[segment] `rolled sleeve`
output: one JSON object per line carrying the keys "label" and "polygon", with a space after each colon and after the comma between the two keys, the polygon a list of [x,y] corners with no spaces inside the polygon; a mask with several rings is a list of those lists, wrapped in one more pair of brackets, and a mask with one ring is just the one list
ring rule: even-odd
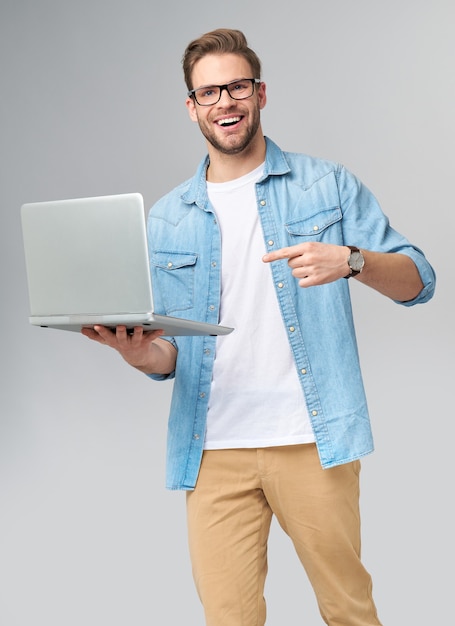
{"label": "rolled sleeve", "polygon": [[424,285],[422,289],[414,299],[407,301],[394,301],[398,304],[409,307],[418,304],[422,304],[428,302],[434,295],[436,284],[436,278],[435,271],[425,257],[422,251],[415,247],[412,248],[401,250],[400,253],[405,254],[413,260],[416,266],[423,284]]}

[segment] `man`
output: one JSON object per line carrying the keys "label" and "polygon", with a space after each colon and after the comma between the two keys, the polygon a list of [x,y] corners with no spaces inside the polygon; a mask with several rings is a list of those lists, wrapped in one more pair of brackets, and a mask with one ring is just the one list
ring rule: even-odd
{"label": "man", "polygon": [[264,588],[267,566],[267,539],[273,514],[291,539],[313,586],[324,623],[331,625],[371,626],[380,624],[373,601],[371,580],[360,559],[359,481],[360,458],[374,450],[358,359],[347,278],[360,281],[407,307],[431,299],[436,279],[422,252],[391,227],[371,193],[342,166],[300,154],[284,153],[262,133],[260,111],[266,104],[266,85],[261,80],[261,64],[240,31],[222,29],[206,34],[189,44],[183,59],[188,113],[206,138],[208,153],[194,176],[160,200],[149,213],[151,271],[158,286],[157,307],[161,312],[233,326],[235,332],[223,337],[160,337],[160,330],[146,334],[138,327],[131,337],[122,326],[114,333],[100,326],[84,335],[116,349],[128,363],[159,381],[175,377],[168,436],[168,488],[187,490],[188,533],[194,578],[209,626],[254,626],[265,624]]}

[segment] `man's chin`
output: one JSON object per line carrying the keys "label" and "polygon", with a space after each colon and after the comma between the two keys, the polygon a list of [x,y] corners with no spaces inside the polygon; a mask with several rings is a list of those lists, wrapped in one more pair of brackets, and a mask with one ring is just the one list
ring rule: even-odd
{"label": "man's chin", "polygon": [[215,137],[211,136],[206,138],[216,150],[223,154],[228,155],[233,155],[238,154],[242,152],[247,148],[250,143],[250,137],[244,138],[231,136],[223,139],[223,141],[219,140]]}

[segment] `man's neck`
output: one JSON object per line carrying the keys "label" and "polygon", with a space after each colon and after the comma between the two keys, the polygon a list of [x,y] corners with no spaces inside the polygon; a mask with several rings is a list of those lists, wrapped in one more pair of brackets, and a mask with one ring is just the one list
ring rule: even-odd
{"label": "man's neck", "polygon": [[207,181],[216,183],[225,182],[236,179],[251,172],[262,164],[265,159],[266,146],[264,137],[261,135],[245,150],[241,153],[232,155],[226,155],[216,150],[210,145],[208,145],[210,163],[207,172]]}

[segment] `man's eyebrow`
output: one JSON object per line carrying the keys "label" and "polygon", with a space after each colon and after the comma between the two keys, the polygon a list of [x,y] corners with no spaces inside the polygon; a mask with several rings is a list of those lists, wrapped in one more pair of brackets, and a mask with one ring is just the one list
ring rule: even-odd
{"label": "man's eyebrow", "polygon": [[193,90],[197,90],[212,87],[217,87],[231,84],[232,83],[239,81],[244,80],[244,78],[236,78],[232,80],[222,84],[210,83],[211,84],[202,85],[193,89]]}

